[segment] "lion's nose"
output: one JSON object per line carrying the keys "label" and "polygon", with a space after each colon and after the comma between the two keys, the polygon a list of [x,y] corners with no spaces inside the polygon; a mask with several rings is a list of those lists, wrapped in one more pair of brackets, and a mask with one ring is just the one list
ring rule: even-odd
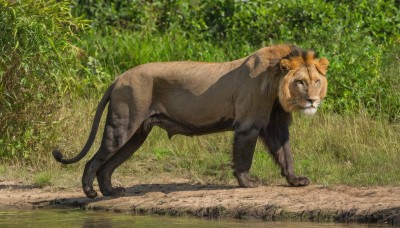
{"label": "lion's nose", "polygon": [[313,98],[311,96],[311,98],[307,96],[306,99],[306,100],[312,104],[313,104],[319,99]]}
{"label": "lion's nose", "polygon": [[306,100],[313,104],[316,100],[317,99],[308,99]]}

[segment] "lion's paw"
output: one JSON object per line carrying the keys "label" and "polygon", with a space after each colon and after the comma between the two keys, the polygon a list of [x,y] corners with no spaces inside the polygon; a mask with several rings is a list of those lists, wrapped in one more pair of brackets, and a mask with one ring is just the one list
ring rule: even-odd
{"label": "lion's paw", "polygon": [[245,172],[241,173],[234,173],[234,174],[237,179],[240,186],[240,187],[247,188],[254,188],[259,186],[259,182],[258,178],[254,178],[249,175],[248,172]]}
{"label": "lion's paw", "polygon": [[295,177],[288,178],[288,181],[290,185],[295,187],[308,186],[310,184],[310,180],[307,177],[303,176],[293,176]]}
{"label": "lion's paw", "polygon": [[125,189],[126,188],[120,187],[115,187],[117,188],[113,188],[113,190],[111,194],[109,195],[115,197],[119,197],[124,196],[126,192]]}
{"label": "lion's paw", "polygon": [[88,198],[96,198],[97,196],[97,192],[92,188],[94,187],[89,187],[87,186],[83,188],[84,193],[85,193]]}
{"label": "lion's paw", "polygon": [[101,191],[103,195],[103,196],[118,197],[124,196],[126,192],[125,189],[126,188],[120,187],[113,188],[110,186],[111,187],[107,188],[109,190],[104,190],[104,188],[102,189],[101,187]]}

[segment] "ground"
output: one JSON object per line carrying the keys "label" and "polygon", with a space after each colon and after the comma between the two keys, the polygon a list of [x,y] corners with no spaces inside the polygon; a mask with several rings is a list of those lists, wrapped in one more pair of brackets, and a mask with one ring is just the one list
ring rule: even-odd
{"label": "ground", "polygon": [[400,187],[360,187],[338,186],[326,187],[318,185],[313,185],[305,187],[291,187],[283,185],[266,186],[250,189],[239,188],[233,185],[224,186],[218,185],[206,185],[191,183],[184,179],[171,179],[162,181],[148,181],[148,183],[130,183],[126,189],[127,193],[125,197],[116,198],[108,197],[99,197],[95,199],[86,198],[80,188],[65,189],[57,187],[34,188],[19,182],[5,181],[0,182],[0,210],[21,208],[26,209],[34,209],[57,205],[67,205],[73,207],[80,207],[87,210],[100,210],[118,212],[127,212],[135,214],[189,215],[213,218],[229,218],[275,220],[355,222],[400,224]]}

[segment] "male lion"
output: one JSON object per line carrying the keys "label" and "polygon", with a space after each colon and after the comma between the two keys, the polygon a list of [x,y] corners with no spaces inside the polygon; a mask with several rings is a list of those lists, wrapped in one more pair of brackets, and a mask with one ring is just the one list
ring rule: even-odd
{"label": "male lion", "polygon": [[299,110],[307,114],[314,114],[326,94],[327,84],[326,74],[329,62],[326,58],[317,59],[313,51],[305,51],[294,45],[277,45],[263,48],[244,58],[230,62],[212,63],[186,61],[149,63],[137,66],[124,73],[113,82],[102,98],[97,108],[89,138],[81,152],[75,158],[65,159],[59,151],[53,151],[54,158],[59,162],[66,164],[77,162],[87,154],[95,138],[101,116],[108,102],[108,112],[100,148],[94,156],[86,164],[82,179],[83,192],[90,198],[98,196],[93,187],[93,182],[96,176],[103,196],[121,196],[125,194],[124,188],[113,188],[111,182],[111,174],[142,145],[154,125],[166,130],[170,137],[176,134],[193,136],[230,130],[234,130],[233,161],[233,173],[241,187],[258,187],[257,180],[249,176],[249,172],[257,139],[260,138],[281,168],[281,172],[291,186],[305,186],[310,183],[307,177],[295,175],[294,170],[292,153],[289,142],[289,125],[291,121],[291,111]]}

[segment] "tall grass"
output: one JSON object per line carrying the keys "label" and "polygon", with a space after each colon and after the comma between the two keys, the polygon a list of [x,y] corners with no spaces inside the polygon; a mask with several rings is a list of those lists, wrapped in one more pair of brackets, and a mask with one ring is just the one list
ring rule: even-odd
{"label": "tall grass", "polygon": [[[321,112],[310,118],[299,114],[294,114],[294,122],[290,129],[291,133],[291,142],[294,155],[296,173],[308,176],[313,184],[319,184],[327,186],[336,185],[370,186],[383,185],[400,185],[400,165],[398,167],[400,143],[400,125],[390,123],[384,120],[374,120],[367,116],[346,116]],[[144,144],[130,159],[117,169],[113,177],[114,183],[125,186],[131,182],[149,180],[153,181],[162,180],[161,176],[167,176],[177,178],[185,178],[193,182],[207,184],[236,184],[236,179],[232,176],[231,157],[233,133],[227,132],[201,136],[189,137],[177,135],[169,139],[165,131],[159,128],[155,127]],[[62,166],[54,161],[50,152],[42,154],[30,164],[20,162],[15,164],[19,173],[26,175],[17,174],[10,169],[3,176],[10,179],[17,177],[25,179],[30,177],[26,173],[37,174],[31,176],[29,180],[35,185],[43,173],[52,173],[46,176],[46,183],[52,183],[53,186],[78,187],[85,163],[97,150],[101,136],[102,125],[91,151],[81,162],[72,165]],[[94,110],[98,99],[76,101],[70,107],[66,107],[58,114],[61,121],[57,123],[55,134],[60,136],[56,140],[61,150],[68,156],[73,156],[81,150],[88,136]],[[260,141],[257,145],[251,173],[259,178],[263,184],[286,184],[285,179],[280,176],[280,170]]]}
{"label": "tall grass", "polygon": [[396,164],[400,157],[398,151],[400,147],[400,142],[398,139],[400,131],[400,124],[390,124],[385,121],[374,120],[366,116],[342,116],[329,114],[319,116],[314,120],[303,120],[302,123],[298,123],[293,126],[293,147],[297,148],[299,163],[297,163],[298,170],[303,173],[307,174],[319,183],[336,184],[352,184],[359,185],[382,184],[387,185],[399,183],[400,168]]}
{"label": "tall grass", "polygon": [[[367,117],[344,117],[336,115],[330,115],[318,114],[315,118],[311,118],[296,115],[295,122],[291,129],[292,147],[294,152],[296,172],[309,177],[313,183],[326,185],[343,184],[360,186],[381,185],[400,185],[400,168],[397,164],[400,158],[398,151],[400,147],[400,143],[398,139],[400,135],[400,125],[390,125],[384,122],[371,120]],[[144,172],[137,169],[139,163],[143,165],[143,160],[147,161],[144,167],[145,172],[152,172],[156,174],[160,172],[169,172],[196,180],[200,179],[207,183],[230,183],[235,182],[231,173],[231,163],[232,133],[226,133],[190,138],[180,136],[170,140],[157,128],[143,147],[125,166],[124,172],[127,176],[132,172]],[[280,171],[262,144],[258,143],[251,172],[260,178],[264,184],[285,183],[285,179],[280,176]]]}
{"label": "tall grass", "polygon": [[[291,127],[292,148],[294,152],[296,173],[308,176],[315,184],[332,185],[336,184],[361,185],[400,185],[400,168],[396,165],[399,160],[400,126],[386,117],[374,118],[365,113],[353,114],[335,114],[328,110],[321,110],[315,117],[309,118],[295,114],[294,123]],[[231,169],[232,132],[228,132],[197,137],[174,136],[170,141],[163,130],[155,128],[141,148],[115,172],[116,179],[132,176],[136,178],[157,178],[160,174],[188,178],[194,182],[228,184],[236,184]],[[105,75],[104,80],[113,75],[117,75],[133,66],[147,62],[189,59],[204,61],[222,61],[241,57],[251,50],[250,46],[237,47],[235,51],[228,45],[213,45],[208,42],[192,42],[178,35],[142,36],[134,32],[113,30],[109,35],[100,37],[93,34],[86,37],[81,45],[91,53],[103,53],[94,56],[97,62],[93,71]],[[58,132],[54,135],[66,135],[59,138],[60,147],[71,156],[80,150],[86,138],[93,113],[87,110],[94,110],[97,99],[81,100],[61,110],[62,116],[56,131],[73,132],[78,134],[63,134]],[[264,184],[285,184],[278,168],[260,142],[256,148],[255,158],[251,172],[260,178]],[[385,61],[391,66],[382,72],[382,77],[394,80],[400,73],[399,67],[392,61]],[[76,170],[77,165],[82,171],[84,161],[79,164],[65,167],[66,171]],[[106,83],[98,85],[99,90],[105,90]]]}

